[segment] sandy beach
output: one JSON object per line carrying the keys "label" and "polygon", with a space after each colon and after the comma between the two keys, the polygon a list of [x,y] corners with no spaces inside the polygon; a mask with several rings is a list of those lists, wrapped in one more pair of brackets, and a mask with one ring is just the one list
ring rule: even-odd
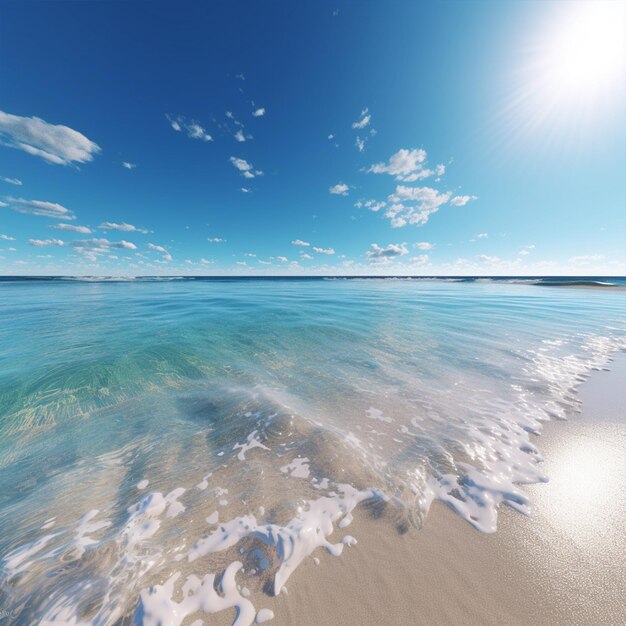
{"label": "sandy beach", "polygon": [[[550,479],[549,483],[524,486],[533,503],[533,514],[527,517],[502,506],[496,534],[479,533],[440,502],[434,502],[423,529],[389,533],[389,522],[361,508],[350,526],[334,535],[352,534],[359,542],[337,558],[320,549],[308,560],[294,574],[287,585],[287,593],[275,598],[258,599],[258,604],[273,609],[275,625],[398,624],[623,624],[626,618],[626,500],[623,495],[626,484],[626,387],[626,354],[619,353],[608,371],[596,372],[579,388],[583,413],[570,416],[569,421],[547,423],[541,438],[534,438],[545,458],[544,468]],[[210,623],[229,624],[233,618],[220,613]]]}

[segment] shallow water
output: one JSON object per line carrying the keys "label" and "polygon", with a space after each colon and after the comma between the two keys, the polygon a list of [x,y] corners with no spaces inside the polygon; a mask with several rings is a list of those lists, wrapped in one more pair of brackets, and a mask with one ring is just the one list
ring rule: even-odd
{"label": "shallow water", "polygon": [[[0,606],[18,623],[112,624],[129,622],[174,624],[236,605],[241,625],[252,621],[266,593],[278,593],[300,562],[322,546],[338,554],[349,542],[350,510],[364,502],[396,524],[421,524],[433,498],[441,499],[481,531],[493,532],[502,502],[526,514],[532,506],[519,484],[546,480],[529,433],[539,432],[543,421],[573,413],[578,405],[576,386],[595,368],[606,367],[614,351],[626,348],[626,293],[511,283],[390,280],[289,280],[82,282],[58,281],[0,282],[0,555],[2,571]],[[218,594],[211,576],[225,572]]]}

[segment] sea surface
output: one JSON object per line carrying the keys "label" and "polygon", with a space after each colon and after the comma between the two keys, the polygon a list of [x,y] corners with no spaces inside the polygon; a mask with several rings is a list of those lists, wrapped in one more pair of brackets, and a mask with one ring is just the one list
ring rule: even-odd
{"label": "sea surface", "polygon": [[545,421],[575,416],[579,406],[577,387],[594,370],[609,367],[612,355],[626,348],[626,293],[601,284],[625,285],[624,278],[387,279],[92,279],[0,278],[0,610],[14,624],[201,624],[208,614],[236,607],[238,625],[270,619],[262,598],[281,592],[295,569],[322,547],[337,555],[356,540],[350,534],[351,514],[358,505],[389,519],[389,531],[421,525],[433,500],[440,499],[481,532],[496,531],[498,507],[505,504],[527,515],[533,509],[522,484],[544,481],[539,434]]}

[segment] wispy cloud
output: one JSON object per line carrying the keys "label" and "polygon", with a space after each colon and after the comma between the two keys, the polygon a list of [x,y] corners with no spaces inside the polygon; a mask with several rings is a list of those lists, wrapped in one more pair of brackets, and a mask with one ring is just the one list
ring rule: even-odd
{"label": "wispy cloud", "polygon": [[310,243],[299,239],[297,239],[291,241],[291,244],[297,246],[304,246],[302,247],[310,246]]}
{"label": "wispy cloud", "polygon": [[166,117],[170,123],[171,127],[177,132],[185,132],[189,138],[196,139],[209,142],[209,141],[213,141],[213,137],[195,120],[191,120],[187,121],[183,116],[175,116],[166,115]]}
{"label": "wispy cloud", "polygon": [[257,108],[252,114],[253,117],[261,117],[265,115],[266,111],[266,109],[264,108]]}
{"label": "wispy cloud", "polygon": [[22,181],[16,178],[0,177],[0,180],[6,183],[18,186],[20,186],[23,184]]}
{"label": "wispy cloud", "polygon": [[51,124],[37,117],[26,117],[10,114],[0,111],[0,143],[6,146],[17,149],[42,158],[50,163],[65,165],[92,161],[94,156],[101,151],[100,147],[81,133],[66,126]]}
{"label": "wispy cloud", "polygon": [[413,244],[413,247],[420,250],[431,250],[434,246],[435,245],[429,242],[418,242]]}
{"label": "wispy cloud", "polygon": [[71,224],[61,223],[50,227],[60,230],[79,233],[82,234],[91,234],[93,231],[89,227],[85,226],[75,225]]}
{"label": "wispy cloud", "polygon": [[72,211],[60,204],[47,201],[33,200],[28,200],[21,198],[9,197],[5,198],[7,202],[2,204],[15,211],[26,214],[64,220],[74,220],[75,216]]}
{"label": "wispy cloud", "polygon": [[481,254],[474,257],[481,263],[493,265],[501,262],[500,258],[496,256],[483,254]]}
{"label": "wispy cloud", "polygon": [[124,161],[123,163],[122,161],[122,167],[129,170],[135,169],[137,166],[136,164],[129,162]]}
{"label": "wispy cloud", "polygon": [[361,111],[361,112],[359,121],[353,123],[352,126],[353,129],[362,129],[366,127],[370,124],[371,118],[371,114],[369,114],[368,107]]}
{"label": "wispy cloud", "polygon": [[65,241],[58,239],[39,240],[31,239],[27,242],[31,245],[40,246],[52,245],[59,246],[66,246],[78,248],[89,248],[93,249],[104,248],[115,248],[131,250],[137,249],[137,246],[133,243],[128,241],[122,240],[116,242],[103,238],[93,238],[88,239]]}
{"label": "wispy cloud", "polygon": [[109,253],[113,249],[136,250],[135,244],[124,240],[113,242],[103,238],[93,238],[91,239],[66,241],[58,239],[49,239],[45,240],[33,239],[28,240],[29,245],[37,247],[59,246],[60,247],[70,247],[80,254],[84,255],[89,261],[95,262],[100,255]]}
{"label": "wispy cloud", "polygon": [[147,246],[150,249],[160,253],[164,256],[162,260],[168,262],[172,260],[172,256],[165,247],[152,243],[148,243]]}
{"label": "wispy cloud", "polygon": [[29,239],[28,242],[29,245],[37,247],[56,246],[65,246],[65,241],[58,239],[48,239],[44,240],[34,239]]}
{"label": "wispy cloud", "polygon": [[227,241],[223,238],[219,237],[210,237],[206,239],[208,240],[207,241],[211,243],[222,243]]}
{"label": "wispy cloud", "polygon": [[586,265],[595,261],[599,261],[605,259],[604,255],[600,254],[593,254],[591,255],[583,255],[570,257],[569,262],[576,265]]}
{"label": "wispy cloud", "polygon": [[334,249],[329,247],[330,248],[312,247],[313,251],[319,254],[332,255],[336,254]]}
{"label": "wispy cloud", "polygon": [[426,254],[420,254],[420,255],[413,257],[409,260],[410,265],[414,267],[421,267],[427,264],[429,260],[429,256]]}
{"label": "wispy cloud", "polygon": [[335,185],[330,187],[329,190],[330,193],[336,195],[348,195],[349,187],[347,184],[341,183],[339,183]]}
{"label": "wispy cloud", "polygon": [[15,241],[15,238],[7,235],[5,234],[0,234],[0,239],[8,241]]}
{"label": "wispy cloud", "polygon": [[469,201],[478,199],[477,196],[464,195],[462,196],[456,196],[451,199],[450,202],[451,205],[459,207],[465,206]]}
{"label": "wispy cloud", "polygon": [[374,212],[378,212],[387,205],[387,201],[378,201],[374,199],[368,200],[360,200],[356,202],[354,206],[358,208],[362,208],[363,207],[368,209]]}
{"label": "wispy cloud", "polygon": [[146,234],[149,232],[147,229],[134,226],[134,225],[124,222],[120,223],[108,222],[109,221],[101,223],[98,227],[99,229],[107,231],[108,230],[113,230],[125,232],[138,232],[142,234]]}

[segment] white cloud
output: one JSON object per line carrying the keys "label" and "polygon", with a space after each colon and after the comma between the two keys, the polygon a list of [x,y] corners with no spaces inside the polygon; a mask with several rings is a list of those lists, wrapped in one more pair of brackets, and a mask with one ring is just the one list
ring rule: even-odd
{"label": "white cloud", "polygon": [[418,242],[413,244],[413,247],[420,250],[431,250],[434,246],[434,244],[427,242]]}
{"label": "white cloud", "polygon": [[15,241],[15,238],[7,235],[5,234],[0,234],[0,239],[8,241]]}
{"label": "white cloud", "polygon": [[28,200],[21,198],[6,197],[7,204],[3,204],[11,209],[24,214],[46,217],[65,220],[71,220],[75,219],[73,212],[60,204],[46,201],[34,200]]}
{"label": "white cloud", "polygon": [[357,135],[355,142],[355,144],[359,152],[363,152],[365,147],[365,141],[363,140],[358,136]]}
{"label": "white cloud", "polygon": [[250,193],[251,191],[250,189],[243,187],[240,188],[240,189],[242,193]]}
{"label": "white cloud", "polygon": [[89,227],[85,226],[74,225],[70,224],[62,223],[51,227],[56,229],[84,234],[90,234],[93,232]]}
{"label": "white cloud", "polygon": [[[449,192],[443,193],[429,187],[415,187],[397,186],[395,194],[389,195],[390,206],[385,210],[385,215],[391,222],[392,227],[398,228],[408,224],[421,225],[426,224],[431,214],[437,212],[440,206],[449,201],[451,195]],[[416,204],[406,204],[410,202]]]}
{"label": "white cloud", "polygon": [[292,246],[293,245],[300,246],[310,246],[310,243],[299,239],[291,241]]}
{"label": "white cloud", "polygon": [[314,257],[312,255],[302,252],[301,253],[301,259],[304,260],[312,260]]}
{"label": "white cloud", "polygon": [[206,265],[213,264],[214,262],[215,261],[204,259],[206,258],[201,258],[200,261],[201,264]]}
{"label": "white cloud", "polygon": [[480,233],[479,232],[476,236],[476,238],[481,239],[488,238],[488,233],[484,232]]}
{"label": "white cloud", "polygon": [[388,204],[384,201],[379,201],[372,199],[367,201],[361,200],[357,201],[354,206],[358,208],[364,207],[372,211],[377,212],[386,206]]}
{"label": "white cloud", "polygon": [[207,141],[213,141],[213,137],[209,134],[206,131],[197,121],[193,120],[188,121],[182,116],[178,116],[174,117],[166,114],[166,117],[170,123],[171,127],[177,132],[185,131],[189,138]]}
{"label": "white cloud", "polygon": [[226,241],[225,239],[218,237],[211,237],[207,238],[207,241],[211,243],[221,243]]}
{"label": "white cloud", "polygon": [[21,150],[33,155],[38,156],[51,163],[66,165],[73,163],[82,163],[92,161],[95,154],[101,151],[100,147],[81,133],[66,126],[50,124],[37,117],[24,117],[10,114],[0,111],[0,141],[3,145]]}
{"label": "white cloud", "polygon": [[243,132],[240,128],[235,134],[234,137],[236,141],[240,142],[244,142],[246,141],[246,137],[245,137]]}
{"label": "white cloud", "polygon": [[265,115],[266,111],[266,109],[264,108],[259,108],[254,111],[253,110],[252,116],[255,117],[261,117]]}
{"label": "white cloud", "polygon": [[136,250],[135,244],[124,240],[114,242],[101,238],[91,238],[93,239],[65,241],[58,239],[39,240],[35,239],[29,239],[28,244],[37,247],[55,246],[64,247],[70,247],[80,254],[84,255],[89,261],[96,262],[99,255],[108,253],[115,248],[119,249]]}
{"label": "white cloud", "polygon": [[426,151],[422,149],[415,149],[411,150],[401,149],[390,157],[388,163],[380,162],[371,166],[367,171],[373,173],[386,173],[396,177],[399,180],[405,180],[406,177],[422,169],[427,157]]}
{"label": "white cloud", "polygon": [[409,253],[405,243],[397,244],[390,244],[385,247],[381,247],[376,243],[370,244],[370,249],[366,252],[366,256],[373,262],[380,262],[385,263],[395,258],[405,255]]}
{"label": "white cloud", "polygon": [[278,261],[283,262],[288,262],[288,258],[287,258],[283,256],[280,256],[276,257]]}
{"label": "white cloud", "polygon": [[29,239],[28,242],[29,245],[37,247],[56,246],[61,246],[65,245],[65,241],[58,239],[49,239],[45,240],[33,239]]}
{"label": "white cloud", "polygon": [[329,134],[327,138],[329,139],[327,140],[333,140],[335,136],[333,135],[335,134],[330,133],[332,134]]}
{"label": "white cloud", "polygon": [[371,119],[371,115],[370,115],[367,107],[361,112],[359,121],[353,123],[352,126],[353,129],[362,129],[366,127],[370,124]]}
{"label": "white cloud", "polygon": [[445,174],[445,166],[440,164],[433,169],[424,167],[427,157],[427,152],[422,149],[401,149],[390,157],[387,163],[381,162],[372,165],[367,171],[371,173],[386,173],[395,177],[397,180],[405,182],[413,182],[427,178],[434,175],[439,176]]}
{"label": "white cloud", "polygon": [[125,232],[138,232],[143,234],[147,234],[148,230],[144,228],[140,228],[133,225],[124,222],[120,223],[115,223],[106,221],[100,224],[98,228],[102,230],[115,230]]}
{"label": "white cloud", "polygon": [[248,171],[252,170],[252,165],[244,159],[233,157],[231,156],[229,160],[238,170],[243,171]]}
{"label": "white cloud", "polygon": [[[259,170],[254,170],[253,165],[244,159],[230,156],[229,160],[237,170],[241,171],[241,175],[248,179],[251,179],[257,176],[262,176],[263,172]],[[242,192],[244,189],[242,187]]]}
{"label": "white cloud", "polygon": [[313,247],[313,251],[320,254],[333,255],[335,254],[335,250],[332,248],[327,248]]}
{"label": "white cloud", "polygon": [[349,187],[349,186],[343,183],[339,183],[329,188],[329,192],[332,194],[339,195],[348,195]]}
{"label": "white cloud", "polygon": [[20,186],[23,184],[22,181],[16,178],[0,177],[0,180],[9,184]]}
{"label": "white cloud", "polygon": [[122,161],[122,167],[123,167],[129,170],[135,169],[137,166],[136,164],[124,161],[123,163]]}
{"label": "white cloud", "polygon": [[450,202],[451,205],[461,207],[466,205],[469,201],[478,199],[477,196],[462,195],[464,196],[456,196],[451,199]]}

